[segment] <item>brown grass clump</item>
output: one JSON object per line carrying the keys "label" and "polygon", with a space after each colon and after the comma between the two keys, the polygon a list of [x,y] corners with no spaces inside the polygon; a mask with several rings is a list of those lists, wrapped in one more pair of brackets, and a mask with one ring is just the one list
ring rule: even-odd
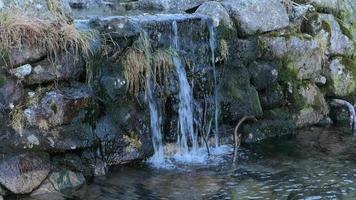
{"label": "brown grass clump", "polygon": [[[66,17],[54,17],[54,20],[42,19],[38,17],[30,16],[16,9],[10,9],[0,12],[0,56],[6,63],[8,60],[8,56],[12,49],[18,49],[24,46],[28,46],[37,49],[44,49],[52,60],[55,60],[57,56],[60,52],[70,52],[76,56],[80,53],[88,54],[89,46],[89,34],[86,35],[78,31],[73,24],[69,24],[65,18]],[[56,16],[61,15],[57,13]]]}
{"label": "brown grass clump", "polygon": [[22,135],[24,126],[24,114],[22,109],[23,107],[22,105],[18,105],[13,108],[10,113],[10,125],[15,131],[21,135]]}
{"label": "brown grass clump", "polygon": [[229,47],[227,41],[225,39],[221,39],[220,42],[220,47],[219,45],[220,53],[220,59],[224,61],[227,61],[230,54],[229,49]]}
{"label": "brown grass clump", "polygon": [[154,52],[152,50],[150,41],[146,34],[142,33],[139,39],[135,42],[133,46],[126,51],[123,57],[121,57],[121,62],[123,65],[123,73],[125,78],[127,82],[127,89],[129,94],[138,95],[139,91],[144,91],[146,87],[146,78],[153,77],[154,84],[159,84],[163,85],[166,81],[166,76],[173,65],[172,55],[174,55],[174,51],[169,49],[165,50],[158,50]]}

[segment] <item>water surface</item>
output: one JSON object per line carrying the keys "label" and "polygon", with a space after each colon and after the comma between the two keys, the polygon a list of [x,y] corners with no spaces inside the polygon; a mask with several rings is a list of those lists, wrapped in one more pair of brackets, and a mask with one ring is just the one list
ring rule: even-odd
{"label": "water surface", "polygon": [[231,163],[231,152],[209,159],[205,164],[189,164],[175,163],[173,168],[167,169],[158,169],[145,164],[116,168],[106,177],[95,178],[92,183],[88,184],[79,191],[67,196],[68,199],[101,200],[123,199],[127,200],[142,199],[275,199],[356,199],[356,145],[349,131],[344,131],[340,129],[326,129],[313,128],[303,131],[294,137],[276,139],[257,146],[244,147],[239,150],[240,156],[236,165]]}

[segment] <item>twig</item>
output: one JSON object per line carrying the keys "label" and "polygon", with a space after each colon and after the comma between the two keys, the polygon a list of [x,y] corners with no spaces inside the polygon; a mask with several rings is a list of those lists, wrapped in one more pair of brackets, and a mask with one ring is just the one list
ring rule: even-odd
{"label": "twig", "polygon": [[242,118],[238,123],[235,128],[234,133],[234,150],[233,163],[235,163],[237,159],[237,150],[238,148],[241,144],[241,134],[238,135],[238,132],[239,128],[243,123],[244,122],[248,120],[253,120],[257,121],[257,119],[253,116],[246,116]]}

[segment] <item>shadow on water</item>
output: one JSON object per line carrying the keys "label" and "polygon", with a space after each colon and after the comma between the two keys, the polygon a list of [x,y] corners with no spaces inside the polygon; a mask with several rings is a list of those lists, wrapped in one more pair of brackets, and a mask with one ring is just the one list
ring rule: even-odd
{"label": "shadow on water", "polygon": [[[95,178],[92,183],[85,186],[80,190],[66,197],[57,197],[61,199],[81,199],[86,200],[97,199],[101,200],[124,199],[229,199],[356,199],[356,145],[349,132],[336,128],[329,129],[312,128],[301,131],[298,135],[274,139],[267,141],[262,144],[245,147],[239,150],[240,158],[235,166],[231,164],[232,155],[222,155],[218,165],[213,160],[205,165],[181,166],[171,169],[155,169],[146,164],[139,164],[117,168],[112,170],[111,174],[106,177]],[[57,199],[52,196],[46,199]],[[43,198],[29,198],[33,199],[45,199]]]}

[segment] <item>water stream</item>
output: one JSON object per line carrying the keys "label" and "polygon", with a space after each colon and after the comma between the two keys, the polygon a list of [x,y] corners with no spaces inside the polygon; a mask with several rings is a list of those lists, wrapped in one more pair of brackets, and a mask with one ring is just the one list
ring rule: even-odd
{"label": "water stream", "polygon": [[[197,152],[198,145],[197,138],[197,134],[194,130],[193,121],[194,120],[193,115],[193,111],[192,104],[193,102],[192,91],[188,81],[187,76],[184,65],[183,65],[181,60],[179,56],[173,56],[173,63],[175,67],[178,76],[179,90],[179,123],[178,146],[178,151],[175,158],[179,160],[189,160],[193,161],[191,156]],[[173,21],[172,25],[173,37],[173,46],[178,53],[179,51],[179,39],[177,22]],[[189,144],[188,146],[189,138],[191,143],[191,149],[189,149]]]}

